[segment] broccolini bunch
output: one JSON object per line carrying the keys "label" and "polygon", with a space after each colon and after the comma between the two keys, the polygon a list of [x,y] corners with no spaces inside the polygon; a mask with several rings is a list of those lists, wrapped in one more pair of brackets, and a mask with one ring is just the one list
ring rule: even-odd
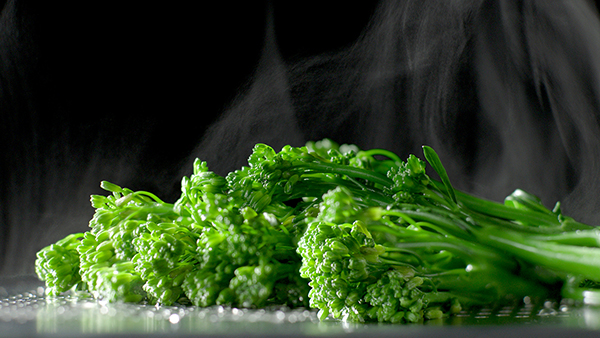
{"label": "broccolini bunch", "polygon": [[257,212],[249,206],[236,190],[230,189],[226,179],[208,170],[206,163],[198,160],[194,164],[193,175],[182,178],[182,195],[174,204],[166,203],[151,193],[126,189],[108,182],[102,182],[101,187],[113,194],[106,196],[92,195],[92,206],[97,209],[90,223],[91,230],[83,234],[75,234],[41,250],[36,261],[37,275],[47,283],[49,295],[55,295],[73,288],[89,291],[94,297],[110,301],[138,302],[143,301],[166,305],[177,303],[191,303],[199,306],[224,305],[255,308],[275,304],[296,307],[308,305],[308,284],[299,275],[300,257],[296,252],[296,242],[304,209],[291,207],[279,202],[270,203]]}
{"label": "broccolini bunch", "polygon": [[[418,322],[424,319],[440,318],[460,311],[462,306],[483,305],[531,296],[547,297],[547,289],[517,276],[517,262],[488,247],[476,245],[450,233],[460,231],[460,222],[453,224],[451,219],[443,220],[446,214],[439,214],[431,207],[416,209],[414,205],[383,209],[379,206],[360,207],[355,198],[347,188],[336,188],[325,195],[320,205],[321,213],[312,221],[298,244],[298,250],[304,260],[300,272],[302,276],[310,279],[311,290],[309,294],[311,306],[320,309],[319,317],[323,319],[328,317],[359,322],[371,321],[390,322]],[[445,221],[436,224],[438,218]]]}
{"label": "broccolini bunch", "polygon": [[[80,273],[88,291],[96,297],[111,301],[138,302],[146,298],[153,302],[162,298],[170,305],[173,299],[167,299],[168,294],[155,283],[156,275],[145,265],[151,265],[157,272],[168,256],[174,254],[169,250],[154,250],[161,245],[170,248],[173,244],[157,240],[162,229],[174,226],[176,221],[182,226],[189,222],[174,212],[172,206],[150,193],[125,189],[108,182],[102,182],[101,187],[113,194],[106,197],[97,195],[91,196],[92,206],[97,209],[89,224],[92,230],[86,232],[77,250],[80,255]],[[146,238],[154,238],[152,246],[144,247],[142,244]]]}
{"label": "broccolini bunch", "polygon": [[207,163],[197,160],[193,167],[193,174],[182,179],[180,198],[173,204],[164,202],[151,193],[126,189],[107,182],[100,185],[112,195],[91,197],[96,212],[90,223],[91,230],[83,234],[74,234],[41,250],[36,261],[36,273],[46,283],[49,296],[72,289],[87,290],[95,297],[113,301],[192,304],[203,307],[218,305],[256,308],[275,305],[316,308],[321,319],[329,318],[357,322],[416,322],[450,315],[470,306],[516,301],[525,296],[544,298],[565,296],[585,301],[585,291],[600,285],[600,234],[596,228],[576,221],[562,214],[559,202],[552,211],[542,205],[538,198],[520,190],[508,196],[503,204],[486,200],[455,190],[436,153],[429,147],[423,147],[425,159],[441,180],[431,179],[426,172],[426,162],[411,154],[404,162],[395,154],[382,149],[361,150],[353,145],[340,145],[326,139],[300,147],[285,146],[279,153],[265,144],[256,144],[247,165],[222,177],[209,170]]}

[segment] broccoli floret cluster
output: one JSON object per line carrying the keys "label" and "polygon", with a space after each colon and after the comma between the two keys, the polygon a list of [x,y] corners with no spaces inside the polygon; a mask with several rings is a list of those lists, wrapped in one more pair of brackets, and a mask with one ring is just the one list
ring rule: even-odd
{"label": "broccoli floret cluster", "polygon": [[166,203],[151,193],[123,188],[108,182],[102,182],[101,187],[113,194],[107,196],[93,195],[91,201],[96,211],[90,223],[91,230],[85,233],[72,235],[40,251],[36,263],[38,274],[47,283],[49,295],[55,295],[73,288],[88,290],[94,297],[110,301],[145,302],[167,305],[190,303],[199,306],[223,305],[255,308],[275,304],[299,307],[308,305],[308,282],[298,276],[300,258],[296,251],[297,236],[291,234],[300,232],[304,209],[291,207],[277,201],[263,206],[259,212],[250,207],[238,190],[230,188],[226,179],[208,170],[206,163],[198,160],[194,164],[194,175],[182,178],[182,195],[174,204]]}
{"label": "broccoli floret cluster", "polygon": [[67,236],[59,241],[44,248],[38,252],[35,267],[36,273],[38,277],[46,283],[46,295],[54,296],[66,291],[81,282],[81,278],[79,270],[79,255],[76,248],[80,245],[80,240],[84,235],[81,233],[76,233]]}

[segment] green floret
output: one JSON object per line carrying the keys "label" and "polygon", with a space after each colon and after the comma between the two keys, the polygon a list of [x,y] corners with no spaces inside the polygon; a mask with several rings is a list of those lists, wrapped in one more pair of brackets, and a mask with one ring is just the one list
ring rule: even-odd
{"label": "green floret", "polygon": [[37,254],[37,258],[35,262],[35,270],[38,277],[46,283],[46,294],[50,296],[56,296],[63,292],[67,291],[81,282],[81,278],[79,270],[79,255],[76,249],[84,233],[76,233],[67,236],[59,241],[40,250]]}
{"label": "green floret", "polygon": [[109,266],[108,264],[104,266],[91,269],[95,275],[95,285],[92,294],[97,297],[109,302],[129,302],[136,303],[141,301],[146,298],[146,294],[142,287],[144,283],[139,273],[134,270],[133,262],[118,262]]}
{"label": "green floret", "polygon": [[143,225],[147,231],[140,236],[134,239],[133,244],[138,253],[131,259],[135,264],[135,269],[145,281],[143,288],[147,293],[150,301],[166,305],[171,305],[179,300],[184,294],[182,287],[182,283],[188,272],[192,270],[197,263],[195,257],[196,240],[199,236],[187,227],[174,223],[160,223],[148,222]]}
{"label": "green floret", "polygon": [[[224,208],[230,211],[222,213],[229,216],[227,221],[218,215],[213,219],[206,217],[206,221],[212,223],[213,227],[203,232],[198,240],[196,257],[200,263],[185,281],[184,286],[189,299],[198,306],[225,305],[244,307],[263,307],[270,303],[270,299],[274,297],[273,290],[281,283],[289,284],[291,274],[297,273],[301,258],[295,253],[295,244],[287,229],[273,214],[265,213],[258,214],[248,207],[240,210],[230,205]],[[222,200],[221,197],[213,200]]]}
{"label": "green floret", "polygon": [[356,155],[350,146],[347,153],[341,154],[336,148],[330,149],[328,157],[324,158],[307,147],[295,147],[285,146],[278,154],[269,146],[257,143],[249,160],[249,166],[228,174],[227,179],[230,189],[229,195],[243,199],[243,206],[249,206],[260,213],[267,206],[279,202],[285,202],[301,198],[313,198],[320,199],[324,193],[338,186],[345,186],[354,191],[358,195],[367,199],[373,199],[383,204],[393,201],[372,187],[392,183],[384,174],[375,172],[368,168],[375,160],[371,157],[361,154],[362,158],[361,167],[349,164]]}
{"label": "green floret", "polygon": [[[197,227],[203,229],[197,239],[194,258],[197,263],[183,281],[182,288],[191,302],[197,306],[226,305],[244,307],[262,307],[271,304],[275,298],[280,302],[284,300],[280,295],[275,295],[274,290],[288,289],[287,294],[307,298],[305,289],[295,276],[300,264],[300,258],[295,251],[295,238],[290,232],[298,231],[299,226],[294,221],[296,209],[279,202],[270,200],[257,212],[240,193],[224,184],[225,180],[208,171],[206,166],[197,161],[194,173],[189,180],[184,179],[183,195],[177,204],[181,210],[186,210],[194,220]],[[207,184],[200,183],[201,187],[193,186],[194,182],[207,182],[212,182],[207,190]],[[298,304],[298,300],[285,300],[289,304]],[[290,287],[291,282],[297,283],[296,287]],[[218,185],[218,189],[214,186],[215,181]]]}
{"label": "green floret", "polygon": [[[164,258],[160,254],[175,256],[175,253],[156,250],[150,253],[152,248],[157,249],[162,244],[169,248],[173,245],[170,238],[161,237],[161,230],[170,226],[182,227],[191,223],[189,218],[182,217],[174,210],[174,206],[161,200],[153,194],[142,191],[135,192],[105,181],[100,186],[113,194],[108,196],[93,195],[91,201],[96,210],[90,224],[91,230],[85,234],[77,250],[80,256],[80,267],[82,279],[87,284],[87,290],[95,297],[110,301],[122,301],[137,302],[143,299],[153,302],[173,303],[173,297],[167,297],[174,292],[158,287],[159,275],[155,275],[144,263],[155,259],[155,266],[160,265]],[[143,241],[149,237],[151,241]]]}
{"label": "green floret", "polygon": [[442,293],[435,292],[435,288],[429,278],[416,276],[414,270],[407,267],[398,267],[384,273],[376,283],[370,284],[367,288],[364,299],[370,307],[366,314],[368,318],[381,322],[399,323],[406,322],[414,323],[426,319],[436,319],[461,311],[461,306],[457,299],[445,297]]}

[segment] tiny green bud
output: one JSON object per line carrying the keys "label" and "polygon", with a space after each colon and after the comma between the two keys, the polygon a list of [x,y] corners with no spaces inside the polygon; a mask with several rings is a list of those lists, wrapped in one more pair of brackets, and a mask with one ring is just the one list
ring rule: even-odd
{"label": "tiny green bud", "polygon": [[415,323],[419,322],[422,318],[423,317],[419,314],[412,312],[407,312],[405,315],[405,317],[408,322]]}
{"label": "tiny green bud", "polygon": [[403,318],[404,320],[405,312],[403,311],[399,311],[395,313],[389,320],[392,324],[396,324],[402,322]]}
{"label": "tiny green bud", "polygon": [[318,311],[317,316],[320,319],[318,320],[324,321],[329,315],[329,310],[326,308],[322,308]]}
{"label": "tiny green bud", "polygon": [[112,250],[113,248],[113,242],[109,240],[108,240],[99,244],[96,248],[97,251],[105,251]]}
{"label": "tiny green bud", "polygon": [[115,201],[115,205],[118,207],[125,205],[131,201],[133,199],[134,195],[132,194],[126,194]]}
{"label": "tiny green bud", "polygon": [[113,192],[116,193],[120,193],[124,190],[119,186],[117,185],[107,181],[102,181],[100,185],[101,188],[107,191]]}
{"label": "tiny green bud", "polygon": [[245,207],[239,211],[241,212],[241,213],[244,219],[249,220],[254,218],[258,215],[255,210],[250,207]]}
{"label": "tiny green bud", "polygon": [[295,174],[289,178],[284,187],[284,193],[287,194],[291,194],[293,190],[294,185],[299,181],[300,177],[299,175]]}
{"label": "tiny green bud", "polygon": [[414,277],[408,281],[405,287],[407,288],[405,289],[411,290],[417,287],[422,285],[424,281],[422,277],[416,276]]}
{"label": "tiny green bud", "polygon": [[104,207],[108,200],[105,196],[99,195],[91,195],[90,198],[90,200],[92,207],[97,209],[100,208]]}
{"label": "tiny green bud", "polygon": [[132,276],[130,273],[116,273],[118,274],[114,274],[111,278],[111,282],[114,284],[119,285],[130,283]]}
{"label": "tiny green bud", "polygon": [[225,288],[219,292],[219,295],[217,296],[216,303],[218,305],[227,305],[232,303],[235,298],[235,294],[233,290],[230,288]]}
{"label": "tiny green bud", "polygon": [[442,318],[444,317],[444,313],[438,308],[429,308],[431,309],[427,309],[424,314],[424,317],[428,319],[437,319]]}

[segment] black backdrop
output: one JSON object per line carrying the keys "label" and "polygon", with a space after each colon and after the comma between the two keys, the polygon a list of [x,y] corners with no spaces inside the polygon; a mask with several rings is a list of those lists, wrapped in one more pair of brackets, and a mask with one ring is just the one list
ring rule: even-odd
{"label": "black backdrop", "polygon": [[[198,143],[208,125],[213,122],[251,78],[261,53],[265,31],[268,6],[267,1],[203,2],[171,3],[126,2],[110,3],[71,1],[55,2],[10,0],[1,3],[0,37],[0,196],[0,276],[33,273],[33,252],[73,231],[85,231],[93,210],[89,206],[89,194],[101,193],[99,180],[108,180],[138,190],[149,190],[169,201],[178,198],[181,162]],[[272,6],[282,55],[292,59],[339,49],[356,40],[369,18],[377,2],[348,6],[343,1],[333,1],[324,7],[317,1],[276,1]]]}

